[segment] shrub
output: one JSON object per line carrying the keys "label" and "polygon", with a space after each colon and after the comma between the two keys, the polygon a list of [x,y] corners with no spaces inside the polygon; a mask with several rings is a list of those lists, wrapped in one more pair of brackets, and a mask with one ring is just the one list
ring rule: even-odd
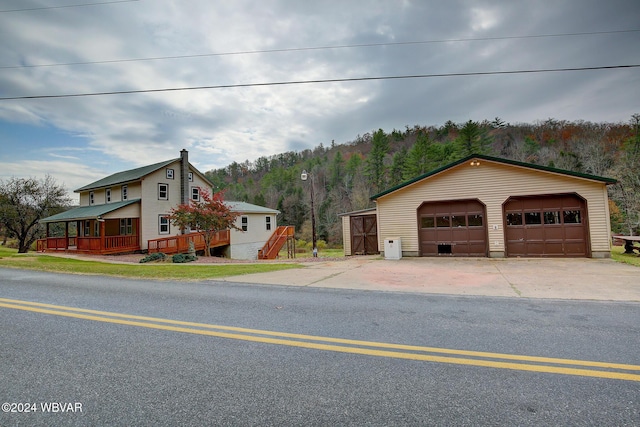
{"label": "shrub", "polygon": [[159,261],[163,261],[166,259],[166,255],[164,253],[156,252],[158,253],[153,253],[146,256],[139,261],[139,263],[155,262]]}
{"label": "shrub", "polygon": [[172,262],[175,263],[182,263],[191,262],[197,260],[197,258],[195,255],[183,254],[174,254],[172,258]]}

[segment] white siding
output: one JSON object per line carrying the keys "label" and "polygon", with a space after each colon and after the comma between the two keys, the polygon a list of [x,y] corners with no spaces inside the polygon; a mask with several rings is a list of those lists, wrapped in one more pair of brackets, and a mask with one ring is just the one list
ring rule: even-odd
{"label": "white siding", "polygon": [[352,255],[351,243],[351,239],[350,237],[351,233],[350,226],[350,216],[346,215],[342,217],[343,237],[343,248],[345,256],[348,256]]}
{"label": "white siding", "polygon": [[[258,250],[262,248],[276,230],[277,226],[275,214],[259,213],[249,213],[239,215],[234,223],[240,230],[242,226],[241,217],[246,216],[248,221],[247,226],[247,231],[245,232],[239,230],[231,229],[230,236],[231,252],[230,257],[233,259],[257,259]],[[266,217],[271,217],[271,230],[266,230]]]}
{"label": "white siding", "polygon": [[[168,214],[171,209],[180,205],[181,199],[180,161],[179,160],[144,177],[141,184],[136,183],[133,187],[133,193],[130,184],[129,194],[129,198],[136,197],[132,195],[139,193],[142,199],[140,216],[141,220],[140,228],[141,230],[141,249],[146,250],[148,246],[148,240],[166,237],[169,235],[159,233],[159,227],[158,216],[162,214]],[[192,186],[198,186],[205,189],[211,193],[212,189],[210,183],[204,180],[190,168],[193,173],[194,181],[189,183]],[[168,196],[168,200],[160,200],[158,193],[158,183],[167,184],[169,189]],[[170,226],[170,235],[176,235],[180,234],[180,230],[172,224]],[[174,179],[167,179],[166,174],[166,169],[174,169]]]}
{"label": "white siding", "polygon": [[383,247],[383,242],[386,237],[402,237],[403,252],[407,255],[419,255],[417,209],[425,201],[453,200],[458,199],[477,199],[486,205],[489,246],[491,256],[503,256],[505,249],[503,224],[502,205],[510,196],[543,195],[558,193],[575,193],[584,198],[587,204],[591,249],[594,256],[606,256],[610,251],[610,230],[606,187],[604,183],[570,176],[493,162],[481,159],[481,165],[476,167],[468,163],[462,164],[383,196],[377,199],[378,211],[379,247]]}

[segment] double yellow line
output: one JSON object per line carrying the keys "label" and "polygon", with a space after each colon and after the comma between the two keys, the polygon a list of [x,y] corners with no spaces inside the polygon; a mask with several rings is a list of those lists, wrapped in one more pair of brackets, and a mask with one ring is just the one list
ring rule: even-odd
{"label": "double yellow line", "polygon": [[329,351],[431,362],[516,370],[623,380],[640,382],[639,365],[519,355],[439,348],[345,339],[244,328],[182,321],[77,308],[10,299],[0,298],[0,307],[73,318],[177,332],[203,335],[224,338]]}

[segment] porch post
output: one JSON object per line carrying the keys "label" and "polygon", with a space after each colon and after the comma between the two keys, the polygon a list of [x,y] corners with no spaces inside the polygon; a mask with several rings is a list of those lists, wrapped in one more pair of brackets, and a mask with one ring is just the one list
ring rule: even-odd
{"label": "porch post", "polygon": [[69,247],[69,222],[67,221],[65,221],[65,249],[66,251]]}
{"label": "porch post", "polygon": [[105,233],[106,229],[104,220],[99,220],[99,224],[100,244],[100,251],[104,251],[105,249]]}

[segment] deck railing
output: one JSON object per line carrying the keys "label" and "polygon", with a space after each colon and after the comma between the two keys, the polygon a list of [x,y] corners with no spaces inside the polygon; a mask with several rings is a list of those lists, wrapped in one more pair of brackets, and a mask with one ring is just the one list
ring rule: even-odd
{"label": "deck railing", "polygon": [[[205,242],[203,234],[199,232],[173,236],[164,238],[149,240],[148,243],[148,252],[150,253],[161,252],[166,254],[181,253],[186,253],[189,249],[189,243],[193,242],[195,250],[205,250]],[[210,244],[210,248],[227,245],[230,244],[230,230],[224,230],[216,233],[212,239]]]}
{"label": "deck railing", "polygon": [[41,252],[48,251],[57,251],[62,250],[86,253],[105,254],[110,254],[124,252],[131,252],[140,250],[139,239],[139,235],[121,235],[117,236],[93,237],[51,237],[37,240],[37,250]]}

